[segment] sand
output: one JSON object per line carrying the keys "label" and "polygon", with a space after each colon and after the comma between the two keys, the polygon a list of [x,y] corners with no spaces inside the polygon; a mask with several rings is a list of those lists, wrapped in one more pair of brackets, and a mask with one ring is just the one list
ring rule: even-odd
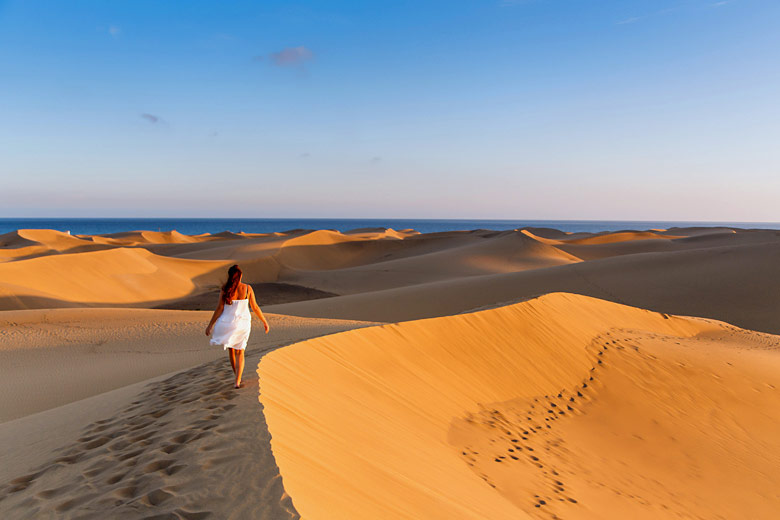
{"label": "sand", "polygon": [[[221,348],[210,346],[203,332],[211,313],[131,309],[62,309],[45,311],[7,311],[0,314],[0,366],[4,367],[0,391],[2,464],[0,468],[0,518],[107,518],[143,518],[156,514],[173,514],[188,518],[204,518],[207,512],[226,518],[293,518],[297,516],[285,495],[268,444],[268,436],[257,400],[257,378],[252,368],[264,353],[300,339],[368,325],[360,322],[306,319],[268,314],[273,330],[268,336],[255,331],[249,342],[243,389],[233,390],[227,356]],[[238,500],[249,490],[258,492],[255,500]]]}
{"label": "sand", "polygon": [[[780,233],[771,229],[687,228],[572,234],[542,227],[510,231],[479,230],[423,234],[410,230],[297,230],[267,234],[225,233],[189,236],[174,232],[132,231],[97,237],[46,230],[22,230],[0,236],[0,518],[120,518],[554,518],[774,518],[780,499],[773,483],[780,480],[778,337],[780,328]],[[272,325],[271,335],[254,330],[248,349],[244,388],[233,390],[225,352],[209,345],[203,331],[228,265],[240,263]]]}
{"label": "sand", "polygon": [[721,322],[670,316],[579,296],[558,293],[511,306],[475,313],[375,327],[306,341],[268,355],[259,363],[260,395],[272,437],[271,445],[286,486],[303,518],[605,518],[699,517],[704,518],[770,518],[780,507],[776,484],[780,478],[780,391],[780,339],[735,328]]}

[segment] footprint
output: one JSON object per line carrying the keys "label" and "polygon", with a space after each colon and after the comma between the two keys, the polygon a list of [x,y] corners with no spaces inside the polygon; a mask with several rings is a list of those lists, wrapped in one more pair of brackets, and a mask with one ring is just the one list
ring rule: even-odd
{"label": "footprint", "polygon": [[147,494],[143,499],[144,502],[151,506],[157,506],[163,503],[169,499],[174,496],[174,495],[161,489],[156,489]]}
{"label": "footprint", "polygon": [[128,473],[124,473],[120,474],[116,474],[110,477],[106,480],[106,484],[113,485],[121,481],[127,474]]}
{"label": "footprint", "polygon": [[167,468],[173,464],[175,460],[169,459],[164,459],[162,460],[155,461],[149,464],[144,467],[144,471],[148,473],[163,470]]}
{"label": "footprint", "polygon": [[212,513],[208,511],[190,512],[178,509],[173,512],[184,520],[202,520],[210,517]]}

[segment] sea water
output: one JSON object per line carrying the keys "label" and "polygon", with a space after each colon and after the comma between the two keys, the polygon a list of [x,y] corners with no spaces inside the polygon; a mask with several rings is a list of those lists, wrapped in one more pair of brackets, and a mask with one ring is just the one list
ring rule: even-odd
{"label": "sea water", "polygon": [[593,232],[631,230],[667,229],[674,227],[724,227],[748,229],[780,229],[780,223],[754,222],[715,222],[584,220],[467,220],[445,219],[345,219],[237,218],[233,219],[227,218],[0,218],[0,234],[20,229],[52,229],[73,234],[105,234],[136,230],[167,231],[175,230],[183,234],[192,235],[207,233],[218,233],[223,231],[253,233],[283,232],[298,229],[329,229],[343,232],[361,228],[373,228],[414,229],[422,233],[477,229],[506,230],[528,227],[552,228],[567,232]]}

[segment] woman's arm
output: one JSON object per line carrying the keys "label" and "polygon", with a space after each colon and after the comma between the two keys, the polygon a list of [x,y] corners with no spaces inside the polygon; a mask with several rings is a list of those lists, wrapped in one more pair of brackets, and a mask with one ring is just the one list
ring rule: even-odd
{"label": "woman's arm", "polygon": [[249,298],[249,304],[251,308],[263,323],[264,325],[265,333],[269,333],[269,325],[261,310],[257,304],[254,293],[253,289],[247,283]]}
{"label": "woman's arm", "polygon": [[209,336],[216,321],[221,315],[224,309],[224,303],[222,291],[220,291],[219,302],[206,329],[205,334]]}

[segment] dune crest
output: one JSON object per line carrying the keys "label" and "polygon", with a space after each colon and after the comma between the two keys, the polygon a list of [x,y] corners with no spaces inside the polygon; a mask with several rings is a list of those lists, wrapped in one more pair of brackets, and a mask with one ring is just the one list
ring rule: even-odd
{"label": "dune crest", "polygon": [[[766,518],[780,503],[772,485],[779,476],[780,445],[773,425],[780,417],[778,337],[748,332],[716,321],[671,316],[576,295],[557,293],[511,306],[474,313],[369,328],[303,342],[270,354],[259,363],[260,395],[271,435],[273,452],[296,508],[304,518],[523,518],[528,517],[619,518],[622,510],[642,519],[684,515]],[[723,479],[731,483],[728,491],[721,490]],[[622,413],[609,415],[618,406]]]}

